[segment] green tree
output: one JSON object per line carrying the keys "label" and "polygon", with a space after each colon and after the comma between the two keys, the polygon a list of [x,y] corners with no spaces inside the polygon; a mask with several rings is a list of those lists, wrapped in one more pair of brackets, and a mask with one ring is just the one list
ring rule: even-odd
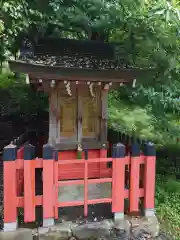
{"label": "green tree", "polygon": [[[102,41],[117,42],[117,60],[123,57],[131,64],[143,68],[152,67],[156,69],[155,79],[148,75],[146,79],[137,79],[137,85],[136,89],[126,88],[110,95],[110,111],[109,126],[122,131],[139,135],[144,138],[148,138],[164,144],[164,141],[174,138],[175,143],[179,133],[179,100],[180,54],[180,12],[178,2],[174,1],[159,0],[153,1],[114,0],[109,1],[95,0],[44,0],[42,5],[42,0],[33,1],[27,0],[6,0],[0,1],[0,39],[2,44],[0,46],[0,61],[2,62],[10,55],[15,56],[19,50],[22,39],[27,35],[34,40],[42,36],[47,37],[52,36],[90,39],[98,32]],[[2,82],[1,86],[6,86],[11,78],[6,76],[6,85]],[[122,111],[116,111],[119,105]]]}

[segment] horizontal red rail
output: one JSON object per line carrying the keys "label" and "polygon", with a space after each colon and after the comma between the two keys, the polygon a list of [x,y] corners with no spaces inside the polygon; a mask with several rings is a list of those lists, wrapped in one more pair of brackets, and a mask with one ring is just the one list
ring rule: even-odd
{"label": "horizontal red rail", "polygon": [[[24,169],[24,160],[22,159],[16,159],[15,163],[16,165],[16,169]],[[42,158],[33,159],[35,160],[35,168],[43,168],[43,159]]]}
{"label": "horizontal red rail", "polygon": [[[72,201],[70,202],[60,202],[58,203],[58,207],[63,207],[78,206],[82,206],[84,205],[84,201]],[[88,200],[87,203],[89,205],[101,203],[110,203],[112,202],[112,198],[103,198],[101,199],[96,199]]]}
{"label": "horizontal red rail", "polygon": [[87,160],[83,159],[77,160],[79,159],[75,160],[71,159],[73,160],[60,160],[59,159],[58,164],[71,164],[73,163],[78,164],[82,164],[82,163],[84,164],[86,162],[91,163],[95,163],[108,162],[112,162],[112,158],[91,158]]}
{"label": "horizontal red rail", "polygon": [[[68,180],[66,181],[58,181],[58,186],[73,185],[78,185],[76,184],[82,185],[84,184],[84,180]],[[99,178],[95,179],[88,179],[88,183],[92,184],[95,183],[105,183],[112,182],[112,178]]]}
{"label": "horizontal red rail", "polygon": [[[43,196],[41,195],[37,196],[35,196],[35,206],[42,206],[43,204]],[[24,207],[24,197],[17,197],[17,207]]]}
{"label": "horizontal red rail", "polygon": [[[68,206],[79,206],[84,205],[84,201],[73,201],[71,202],[62,202],[58,203],[59,208],[60,207],[65,206],[63,207]],[[109,198],[104,198],[106,199],[98,199],[88,200],[88,204],[103,203],[100,201],[104,201],[109,203],[113,199]],[[38,206],[42,206],[43,204],[43,196],[41,195],[37,196],[35,196],[35,205]],[[24,207],[24,197],[17,197],[17,207]],[[129,191],[127,188],[124,192],[124,197],[125,199],[129,198]],[[143,197],[144,195],[144,189],[139,189],[139,195],[138,193],[139,198]]]}
{"label": "horizontal red rail", "polygon": [[[86,160],[89,163],[98,163],[107,162],[111,162],[114,160],[111,158],[92,158],[87,160],[83,159],[77,160],[79,159],[65,160],[58,160],[58,165],[63,164],[85,164]],[[16,169],[23,169],[24,167],[24,160],[22,159],[16,159],[15,163],[16,165]],[[42,158],[33,159],[35,160],[35,168],[43,168],[43,160]],[[138,157],[138,163],[140,164],[144,164],[145,160],[145,156],[144,155],[140,155],[142,156]],[[130,164],[130,157],[128,156],[123,159],[123,160],[127,166],[128,165]],[[119,160],[122,161],[122,159]]]}

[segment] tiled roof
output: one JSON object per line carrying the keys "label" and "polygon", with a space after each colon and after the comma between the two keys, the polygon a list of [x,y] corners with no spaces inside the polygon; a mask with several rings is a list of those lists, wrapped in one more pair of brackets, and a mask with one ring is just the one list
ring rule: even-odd
{"label": "tiled roof", "polygon": [[66,55],[60,56],[56,56],[44,54],[45,55],[21,56],[19,59],[28,63],[34,63],[47,66],[55,66],[71,68],[76,67],[74,68],[79,68],[98,69],[108,69],[112,69],[116,70],[124,68],[131,68],[134,66],[131,66],[122,61],[120,62],[114,60],[108,59],[94,58],[96,57],[90,56],[74,55],[70,56]]}
{"label": "tiled roof", "polygon": [[21,50],[20,60],[29,63],[33,63],[41,65],[50,66],[55,66],[71,68],[99,69],[104,70],[112,69],[116,70],[134,68],[134,67],[129,64],[122,58],[117,61],[116,54],[116,49],[114,45],[104,43],[96,41],[84,41],[65,39],[44,39],[39,41],[37,45],[30,44],[26,42]]}

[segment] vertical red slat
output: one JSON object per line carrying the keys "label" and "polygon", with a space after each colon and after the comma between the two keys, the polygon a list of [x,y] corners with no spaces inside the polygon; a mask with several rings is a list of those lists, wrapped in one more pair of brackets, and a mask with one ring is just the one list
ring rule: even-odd
{"label": "vertical red slat", "polygon": [[24,222],[31,222],[35,221],[35,160],[25,160],[24,163]]}
{"label": "vertical red slat", "polygon": [[55,206],[54,211],[55,219],[58,219],[58,186],[59,188],[58,183],[58,168],[59,166],[58,161],[59,160],[55,161],[54,166],[54,177],[55,191],[55,195],[54,204]]}
{"label": "vertical red slat", "polygon": [[16,186],[16,190],[17,196],[20,196],[21,191],[21,187],[20,174],[20,170],[18,170],[20,169],[16,170],[16,182],[17,182]]}
{"label": "vertical red slat", "polygon": [[17,154],[17,159],[23,159],[24,153],[24,146],[22,146],[22,147],[18,149]]}
{"label": "vertical red slat", "polygon": [[43,147],[43,226],[52,225],[54,224],[55,206],[55,200],[57,201],[58,197],[55,199],[55,184],[54,179],[55,181],[54,170],[54,161],[56,156],[54,154],[54,150],[51,144],[45,144]]}
{"label": "vertical red slat", "polygon": [[140,165],[139,161],[141,157],[140,156],[136,157],[131,156],[130,167],[130,207],[129,211],[132,212],[138,212],[139,210],[139,188],[140,170]]}
{"label": "vertical red slat", "polygon": [[[20,169],[18,169],[17,172],[17,195],[20,196],[23,190],[23,181],[22,183],[23,179],[23,171]],[[19,148],[17,152],[17,159],[21,159],[21,161],[23,161],[22,158],[23,160],[24,152],[24,146],[23,146]]]}
{"label": "vertical red slat", "polygon": [[50,160],[45,159],[44,161],[43,159],[43,219],[52,218],[54,218],[54,162],[51,158]]}
{"label": "vertical red slat", "polygon": [[144,201],[144,205],[145,209],[154,209],[155,191],[155,183],[156,165],[156,157],[154,156],[147,156],[145,160],[145,177],[144,186],[145,192]]}
{"label": "vertical red slat", "polygon": [[124,200],[125,194],[124,196],[125,190],[124,186],[125,180],[125,161],[126,157],[122,158],[113,158],[113,163],[112,184],[112,212],[115,213],[123,213],[124,211]]}
{"label": "vertical red slat", "polygon": [[88,160],[85,160],[84,167],[85,167],[84,170],[84,216],[87,217],[88,213]]}
{"label": "vertical red slat", "polygon": [[[101,163],[99,163],[100,171],[100,177],[99,175],[100,178],[103,177],[103,169],[104,171],[107,167],[107,163],[105,162]],[[100,149],[100,158],[106,158],[107,156],[107,149]]]}
{"label": "vertical red slat", "polygon": [[4,161],[4,223],[9,223],[16,222],[17,218],[16,199],[16,174],[15,161]]}

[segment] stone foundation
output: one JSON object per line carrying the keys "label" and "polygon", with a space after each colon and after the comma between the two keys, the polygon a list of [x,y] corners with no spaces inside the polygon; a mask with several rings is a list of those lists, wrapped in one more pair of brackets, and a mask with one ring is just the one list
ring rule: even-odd
{"label": "stone foundation", "polygon": [[156,238],[159,234],[159,225],[156,217],[130,217],[126,216],[123,220],[121,220],[114,222],[111,220],[105,220],[98,222],[89,222],[78,225],[78,224],[70,222],[64,222],[56,225],[52,227],[42,228],[35,230],[24,229],[20,229],[15,232],[0,232],[0,240],[77,240],[83,240],[94,239],[100,240],[109,239],[140,239],[140,237],[144,237],[141,239],[152,239]]}

